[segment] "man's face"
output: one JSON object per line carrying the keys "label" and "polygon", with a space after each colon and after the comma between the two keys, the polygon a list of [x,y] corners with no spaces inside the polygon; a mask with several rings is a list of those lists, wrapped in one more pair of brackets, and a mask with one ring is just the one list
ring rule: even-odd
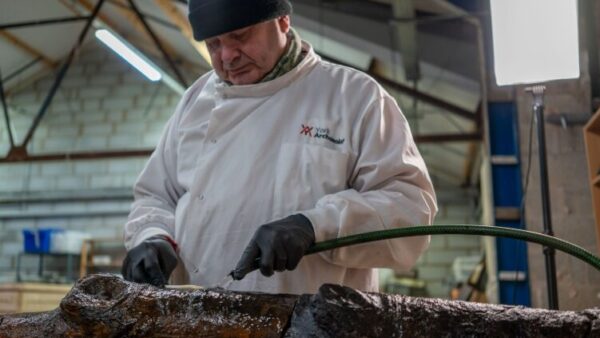
{"label": "man's face", "polygon": [[211,58],[213,67],[220,78],[235,85],[243,85],[256,83],[271,71],[285,50],[287,41],[286,35],[289,30],[289,16],[284,16],[279,18],[253,25],[217,36],[205,40]]}

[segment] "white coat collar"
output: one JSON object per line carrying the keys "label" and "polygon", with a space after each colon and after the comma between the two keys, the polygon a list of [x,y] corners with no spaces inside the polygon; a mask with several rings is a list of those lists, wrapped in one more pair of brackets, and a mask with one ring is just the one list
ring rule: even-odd
{"label": "white coat collar", "polygon": [[319,62],[320,58],[314,51],[312,47],[309,43],[302,41],[302,49],[307,51],[307,54],[301,62],[293,69],[285,74],[270,81],[255,84],[245,85],[233,85],[229,86],[219,79],[215,71],[211,76],[211,81],[213,81],[216,93],[224,98],[243,97],[260,97],[272,95],[281,89],[286,87],[295,80],[309,73],[315,66]]}

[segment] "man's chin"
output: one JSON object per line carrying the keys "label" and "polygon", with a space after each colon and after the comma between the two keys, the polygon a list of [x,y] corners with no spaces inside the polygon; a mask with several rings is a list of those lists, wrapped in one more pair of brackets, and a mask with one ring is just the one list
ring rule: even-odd
{"label": "man's chin", "polygon": [[246,71],[248,72],[241,72],[237,74],[229,74],[229,82],[230,82],[235,85],[247,85],[256,83],[260,80],[259,76],[258,76],[251,71]]}

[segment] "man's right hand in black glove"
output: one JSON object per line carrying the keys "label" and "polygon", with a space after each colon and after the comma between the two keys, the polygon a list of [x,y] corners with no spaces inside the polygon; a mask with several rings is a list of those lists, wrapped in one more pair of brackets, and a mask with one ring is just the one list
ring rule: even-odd
{"label": "man's right hand in black glove", "polygon": [[140,244],[129,251],[123,263],[122,270],[122,275],[126,280],[139,283],[148,283],[160,287],[164,287],[168,280],[170,275],[177,265],[177,254],[171,243],[164,236],[154,236],[144,241]]}
{"label": "man's right hand in black glove", "polygon": [[315,242],[315,235],[313,226],[308,218],[301,214],[295,214],[283,219],[279,220],[260,226],[247,246],[242,255],[235,269],[231,272],[231,276],[236,280],[241,280],[246,274],[258,268],[264,276],[271,276],[275,271],[294,270],[304,255],[306,250]]}

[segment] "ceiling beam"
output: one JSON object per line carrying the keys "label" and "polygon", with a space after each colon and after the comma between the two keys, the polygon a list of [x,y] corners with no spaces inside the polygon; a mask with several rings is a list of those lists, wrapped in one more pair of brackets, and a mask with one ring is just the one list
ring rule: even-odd
{"label": "ceiling beam", "polygon": [[405,73],[405,78],[409,81],[418,81],[420,78],[420,72],[418,54],[416,20],[415,22],[416,14],[414,0],[393,0],[392,5],[393,17],[403,21],[394,21],[394,35],[393,39],[401,55]]}
{"label": "ceiling beam", "polygon": [[469,133],[437,134],[430,134],[414,135],[414,139],[416,143],[428,143],[451,142],[479,141],[483,140],[482,139],[482,134],[479,132],[473,132]]}
{"label": "ceiling beam", "polygon": [[[81,13],[79,9],[75,5],[74,1],[64,0],[58,0],[61,4],[67,8],[73,13],[77,15],[84,16],[86,15],[82,13]],[[101,21],[106,25],[110,27],[114,27],[116,24],[110,19],[105,15],[102,13],[98,13],[97,15],[97,19]],[[88,11],[90,11],[94,8],[91,4],[87,3],[88,7],[84,4],[80,2],[80,4],[84,6]]]}
{"label": "ceiling beam", "polygon": [[[139,21],[133,12],[122,8],[129,5],[119,3],[120,5],[118,8],[121,16],[125,16],[128,22],[133,22],[133,25],[137,32],[140,33],[145,43],[149,43],[150,39],[146,33],[142,31],[143,29]],[[117,25],[115,21],[114,21],[106,15],[102,13],[98,13],[97,20],[101,22],[101,24],[109,28],[113,31],[117,31],[116,29]],[[78,15],[82,16],[86,15],[76,6],[74,1],[64,0],[58,0],[62,5],[66,7],[72,12]],[[85,10],[89,12],[93,9],[93,5],[87,0],[76,0]]]}
{"label": "ceiling beam", "polygon": [[[115,0],[115,1],[123,5],[121,6],[115,6],[119,14],[126,19],[126,21],[132,25],[136,32],[142,35],[146,40],[149,36],[143,24],[128,3],[124,1]],[[167,42],[161,38],[160,43],[164,49],[168,54],[173,56],[178,59],[180,58],[174,47]],[[77,0],[89,10],[92,6],[89,2],[89,0]],[[116,27],[113,25],[108,25],[111,29],[116,30]],[[150,39],[147,41],[152,42]]]}
{"label": "ceiling beam", "polygon": [[[180,95],[182,95],[185,90],[183,86],[168,73],[158,66],[137,49],[137,48],[129,43],[127,39],[122,38],[115,29],[116,25],[102,13],[98,13],[98,17],[94,21],[94,27],[110,30],[113,35],[115,35],[128,45],[128,47],[136,52],[146,59],[146,61],[152,64],[161,74],[161,81],[171,89]],[[85,15],[72,3],[71,3],[66,0],[57,0],[73,12],[79,15]],[[88,0],[77,0],[80,6],[84,6],[84,10],[89,11],[88,6],[89,4]]]}
{"label": "ceiling beam", "polygon": [[[367,71],[367,74],[371,76],[381,84],[413,97],[414,97],[423,102],[445,110],[456,115],[472,121],[477,121],[477,114],[454,104],[426,93],[410,87],[390,79],[379,74],[377,70],[378,67],[375,59],[375,64],[372,64],[371,70]],[[348,67],[355,68],[351,65],[347,64],[329,56],[322,56],[323,58]]]}
{"label": "ceiling beam", "polygon": [[60,24],[69,22],[80,21],[88,19],[84,17],[80,17],[70,17],[40,20],[25,21],[21,22],[4,24],[0,25],[0,30],[13,29],[17,28],[32,27],[53,24]]}
{"label": "ceiling beam", "polygon": [[40,59],[46,67],[51,68],[55,68],[58,63],[35,48],[31,46],[13,34],[6,31],[0,31],[0,36],[1,36],[8,41],[13,45],[26,53],[31,56],[35,59]]}
{"label": "ceiling beam", "polygon": [[[142,37],[146,43],[151,42],[148,35],[145,31],[144,27],[128,4],[122,0],[113,0],[113,3],[108,2],[117,8],[121,16],[125,17],[127,21],[133,24],[134,28]],[[98,20],[115,32],[117,24],[107,16],[101,13],[99,13]],[[176,56],[178,60],[186,60],[179,57],[175,50],[175,48],[171,46],[162,39],[161,43],[167,52],[172,55]],[[58,0],[66,7],[76,14],[82,15],[76,6],[75,6],[67,0]],[[90,11],[93,7],[89,0],[77,0],[86,10]],[[183,61],[181,62],[185,63],[187,62]]]}
{"label": "ceiling beam", "polygon": [[149,157],[155,149],[140,149],[138,150],[129,150],[107,151],[88,151],[68,153],[44,154],[35,154],[21,153],[16,156],[0,158],[0,164],[5,163],[30,162],[55,161],[62,160],[86,160],[97,159],[118,158],[141,157]]}
{"label": "ceiling beam", "polygon": [[136,22],[140,22],[148,35],[150,36],[155,45],[160,51],[164,59],[167,63],[178,79],[181,84],[186,87],[188,86],[187,82],[181,73],[179,69],[171,57],[171,55],[177,56],[177,53],[167,51],[165,45],[154,31],[150,26],[141,12],[133,0],[127,0],[131,8],[136,15],[138,19]]}
{"label": "ceiling beam", "polygon": [[200,55],[205,62],[210,66],[212,66],[210,56],[204,41],[199,42],[194,39],[191,27],[188,20],[185,16],[171,0],[155,0],[156,4],[171,21],[173,23],[179,28],[181,32],[189,42]]}
{"label": "ceiling beam", "polygon": [[[147,34],[143,25],[140,21],[136,15],[132,10],[130,5],[128,4],[126,0],[122,1],[118,0],[114,0],[115,4],[119,3],[119,6],[115,6],[116,11],[124,18],[125,18],[128,23],[132,25],[136,32],[140,34],[145,37],[147,37]],[[88,0],[77,0],[81,3],[89,10],[89,4]],[[172,47],[166,44],[165,48],[170,54],[173,50]],[[113,25],[111,28],[116,29]]]}
{"label": "ceiling beam", "polygon": [[[141,12],[145,18],[152,22],[160,25],[167,28],[178,31],[180,29],[179,28],[169,21],[163,18],[161,18],[155,15],[149,14],[148,12],[144,11],[142,12]],[[129,10],[131,9],[131,7],[123,3],[122,3],[118,0],[107,0],[109,4],[123,8]]]}
{"label": "ceiling beam", "polygon": [[0,99],[2,106],[2,111],[4,115],[6,127],[10,144],[10,148],[14,148],[15,145],[14,138],[12,130],[12,125],[10,121],[10,118],[8,108],[6,103],[6,99],[4,89],[1,71],[0,73]]}

